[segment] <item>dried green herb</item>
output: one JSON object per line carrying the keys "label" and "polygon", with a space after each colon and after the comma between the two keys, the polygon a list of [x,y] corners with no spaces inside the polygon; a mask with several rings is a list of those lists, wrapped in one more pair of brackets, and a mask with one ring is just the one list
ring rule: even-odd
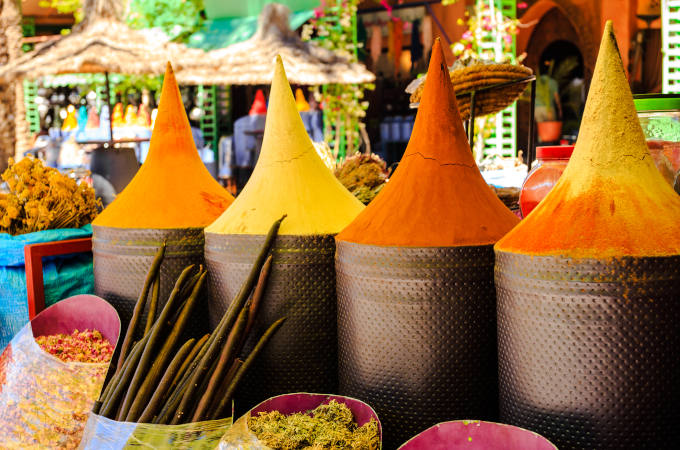
{"label": "dried green herb", "polygon": [[355,423],[351,410],[344,404],[332,400],[329,404],[322,405],[307,413],[299,413],[285,416],[277,411],[261,413],[248,419],[249,428],[263,444],[275,450],[318,450],[322,449],[345,450],[353,449],[377,450],[380,445],[378,429],[378,423],[373,419],[360,427]]}

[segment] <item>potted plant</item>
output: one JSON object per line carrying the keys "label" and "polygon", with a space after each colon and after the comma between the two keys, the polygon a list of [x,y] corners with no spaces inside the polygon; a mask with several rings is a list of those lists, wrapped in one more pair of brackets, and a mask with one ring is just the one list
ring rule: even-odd
{"label": "potted plant", "polygon": [[559,91],[559,84],[557,80],[552,77],[552,73],[554,65],[554,61],[548,62],[548,73],[538,75],[536,82],[536,100],[534,117],[537,123],[538,137],[540,142],[549,142],[556,141],[560,138],[562,129],[562,123],[561,119],[562,115]]}

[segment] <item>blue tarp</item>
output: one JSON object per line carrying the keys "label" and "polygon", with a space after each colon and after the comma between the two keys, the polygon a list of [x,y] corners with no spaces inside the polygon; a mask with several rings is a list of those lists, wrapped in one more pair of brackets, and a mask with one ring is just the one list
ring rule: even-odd
{"label": "blue tarp", "polygon": [[[28,321],[28,309],[25,273],[24,245],[81,238],[92,236],[92,229],[90,225],[77,229],[66,229],[48,230],[15,236],[0,232],[0,349],[4,348]],[[94,292],[94,283],[92,263],[92,255],[88,253],[43,258],[43,272],[45,299],[46,306],[50,306],[59,300],[78,294],[90,294]]]}

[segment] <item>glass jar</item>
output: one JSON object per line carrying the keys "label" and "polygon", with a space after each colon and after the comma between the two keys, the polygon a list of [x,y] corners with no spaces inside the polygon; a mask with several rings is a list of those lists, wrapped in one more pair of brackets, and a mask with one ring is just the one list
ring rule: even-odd
{"label": "glass jar", "polygon": [[649,150],[657,167],[666,181],[678,191],[680,184],[678,180],[678,173],[680,169],[680,95],[674,94],[645,94],[643,95],[635,95],[634,99],[640,123],[646,138]]}
{"label": "glass jar", "polygon": [[574,148],[574,146],[544,146],[536,148],[536,162],[532,167],[525,180],[521,189],[519,201],[522,217],[526,217],[549,192],[556,183],[566,168]]}

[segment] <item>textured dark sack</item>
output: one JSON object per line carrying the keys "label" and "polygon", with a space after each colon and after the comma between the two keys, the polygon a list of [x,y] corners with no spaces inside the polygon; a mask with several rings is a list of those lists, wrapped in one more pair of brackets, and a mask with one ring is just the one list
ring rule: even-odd
{"label": "textured dark sack", "polygon": [[[245,411],[269,397],[291,392],[337,392],[337,325],[334,259],[335,243],[332,235],[292,236],[281,235],[276,237],[273,247],[273,267],[251,336],[245,347],[247,353],[270,324],[284,316],[288,319],[261,353],[240,386],[236,404],[239,411]],[[264,243],[264,236],[244,235],[226,235],[206,233],[205,257],[208,270],[208,289],[211,327],[215,327],[240,289]]]}
{"label": "textured dark sack", "polygon": [[541,433],[562,449],[607,448],[680,448],[680,390],[677,385],[680,376],[678,323],[680,319],[680,256],[662,257],[629,257],[606,260],[535,256],[497,252],[496,279],[498,298],[500,413],[502,421]]}
{"label": "textured dark sack", "polygon": [[497,417],[497,385],[495,295],[493,280],[494,256],[492,246],[467,247],[432,247],[426,248],[382,247],[338,241],[336,264],[338,291],[339,393],[362,399],[373,406],[381,418],[384,430],[384,448],[395,448],[421,431],[437,423],[454,418],[474,418],[494,421]]}
{"label": "textured dark sack", "polygon": [[[199,265],[203,263],[203,230],[199,228],[173,229],[133,229],[93,226],[93,246],[95,293],[110,302],[120,314],[122,330],[127,328],[150,266],[159,247],[165,240],[166,249],[160,271],[161,287],[158,310],[162,309],[181,271],[190,264]],[[188,336],[199,337],[209,331],[207,317],[207,305],[204,301],[199,303],[188,326]],[[146,309],[140,323],[145,323],[147,314]]]}

